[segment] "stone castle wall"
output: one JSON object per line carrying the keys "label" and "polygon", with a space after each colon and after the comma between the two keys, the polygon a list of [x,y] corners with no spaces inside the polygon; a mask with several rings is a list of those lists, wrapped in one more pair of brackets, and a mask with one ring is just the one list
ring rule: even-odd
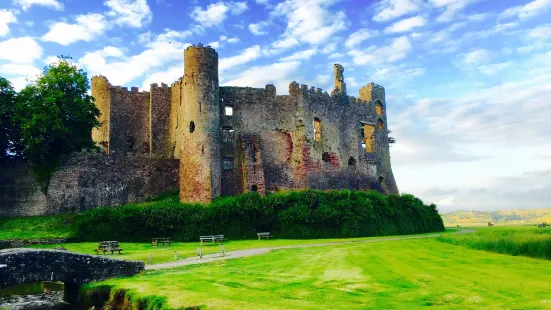
{"label": "stone castle wall", "polygon": [[47,215],[80,211],[101,206],[115,206],[127,203],[142,201],[149,197],[153,197],[161,193],[178,188],[178,160],[153,158],[138,156],[107,155],[100,153],[77,153],[65,159],[61,167],[52,177],[46,195],[41,191],[28,165],[24,164],[18,164],[0,167],[3,172],[0,176],[0,216],[26,216]]}

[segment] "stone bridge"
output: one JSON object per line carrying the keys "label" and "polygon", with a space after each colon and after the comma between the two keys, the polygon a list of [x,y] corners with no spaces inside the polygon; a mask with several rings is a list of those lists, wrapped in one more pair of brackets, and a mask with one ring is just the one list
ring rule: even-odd
{"label": "stone bridge", "polygon": [[143,271],[145,266],[144,262],[123,260],[104,256],[80,254],[59,250],[29,249],[18,248],[0,250],[0,289],[18,284],[49,281],[54,282],[63,282],[65,286],[65,300],[72,303],[76,300],[79,288],[81,284],[108,279],[114,277],[132,276]]}

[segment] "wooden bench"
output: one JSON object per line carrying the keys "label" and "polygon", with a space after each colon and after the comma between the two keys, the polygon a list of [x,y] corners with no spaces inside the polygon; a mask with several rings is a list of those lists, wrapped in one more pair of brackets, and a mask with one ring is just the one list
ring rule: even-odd
{"label": "wooden bench", "polygon": [[200,236],[200,240],[201,244],[208,241],[213,243],[216,242],[223,242],[225,238],[224,239],[224,235],[210,235],[208,236]]}
{"label": "wooden bench", "polygon": [[170,238],[152,238],[151,241],[151,245],[153,246],[164,245],[162,246],[166,245],[170,246],[171,244]]}
{"label": "wooden bench", "polygon": [[270,232],[261,232],[257,233],[258,237],[258,241],[259,240],[262,238],[264,238],[269,239],[271,236]]}
{"label": "wooden bench", "polygon": [[96,254],[106,254],[106,252],[111,252],[112,255],[114,252],[118,252],[120,256],[120,254],[123,249],[119,247],[118,241],[101,241],[97,249],[95,249]]}

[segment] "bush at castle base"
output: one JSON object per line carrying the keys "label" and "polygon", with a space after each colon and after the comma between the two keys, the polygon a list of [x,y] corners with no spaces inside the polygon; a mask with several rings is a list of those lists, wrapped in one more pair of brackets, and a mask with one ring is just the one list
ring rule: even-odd
{"label": "bush at castle base", "polygon": [[125,241],[146,242],[155,237],[169,237],[176,241],[198,241],[199,235],[223,234],[231,240],[256,238],[256,232],[270,231],[277,238],[299,239],[377,236],[443,231],[444,227],[435,205],[424,205],[422,201],[411,195],[390,195],[386,196],[374,191],[328,191],[306,190],[274,193],[262,198],[256,193],[248,193],[233,197],[220,198],[207,205],[179,203],[176,195],[140,205],[128,205],[120,207],[94,209],[81,214],[77,224],[78,239],[82,241],[114,240]]}

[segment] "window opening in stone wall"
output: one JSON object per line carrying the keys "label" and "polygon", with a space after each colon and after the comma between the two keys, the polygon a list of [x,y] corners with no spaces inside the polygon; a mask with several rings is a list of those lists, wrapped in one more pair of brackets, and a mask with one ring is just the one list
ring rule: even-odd
{"label": "window opening in stone wall", "polygon": [[348,161],[348,166],[355,166],[356,164],[356,160],[355,158],[351,156]]}
{"label": "window opening in stone wall", "polygon": [[383,107],[381,102],[379,101],[377,101],[375,107],[377,116],[378,115],[382,115],[383,113]]}
{"label": "window opening in stone wall", "polygon": [[368,152],[375,152],[375,127],[372,125],[368,124],[364,124],[363,127],[362,133],[363,141],[362,147],[364,147],[367,153]]}
{"label": "window opening in stone wall", "polygon": [[193,133],[195,129],[195,125],[194,121],[191,121],[189,127],[190,134],[191,133]]}
{"label": "window opening in stone wall", "polygon": [[126,147],[128,151],[133,151],[135,146],[135,138],[132,136],[127,136],[126,139],[125,144],[126,142]]}
{"label": "window opening in stone wall", "polygon": [[325,162],[330,162],[330,154],[327,152],[323,152],[322,155],[322,160]]}
{"label": "window opening in stone wall", "polygon": [[233,107],[231,106],[225,106],[225,115],[228,116],[233,116]]}
{"label": "window opening in stone wall", "polygon": [[258,189],[257,185],[252,185],[251,188],[252,193],[253,192],[257,192],[258,190]]}
{"label": "window opening in stone wall", "polygon": [[254,149],[253,144],[251,142],[247,142],[246,147],[247,147],[247,151],[249,155],[249,158],[253,161],[251,162],[255,163],[257,162],[256,153]]}
{"label": "window opening in stone wall", "polygon": [[316,118],[315,118],[313,122],[314,132],[314,141],[318,142],[321,141],[322,133],[322,124],[320,119]]}
{"label": "window opening in stone wall", "polygon": [[380,176],[379,178],[379,182],[381,187],[383,191],[384,192],[386,193],[388,191],[386,181],[384,177]]}
{"label": "window opening in stone wall", "polygon": [[234,168],[234,162],[233,158],[225,158],[223,161],[223,170],[229,171],[227,170],[233,170]]}
{"label": "window opening in stone wall", "polygon": [[225,143],[233,143],[235,139],[235,132],[233,128],[229,127],[223,127],[222,130],[222,141]]}
{"label": "window opening in stone wall", "polygon": [[377,121],[377,125],[378,129],[384,129],[384,124],[383,120],[379,118]]}

